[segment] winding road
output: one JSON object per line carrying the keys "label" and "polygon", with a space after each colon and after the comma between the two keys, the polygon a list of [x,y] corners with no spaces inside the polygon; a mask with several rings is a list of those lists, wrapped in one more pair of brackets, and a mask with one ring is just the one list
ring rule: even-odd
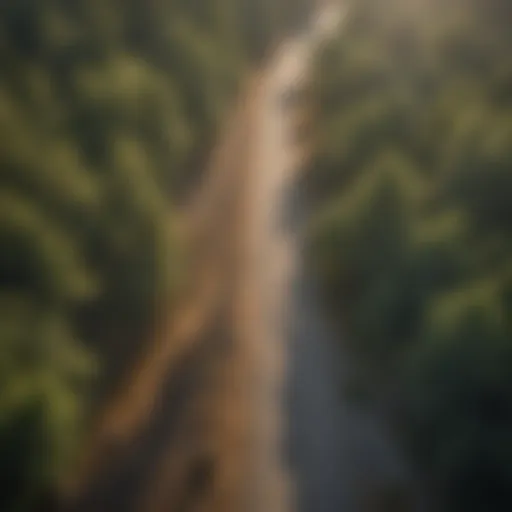
{"label": "winding road", "polygon": [[301,258],[301,227],[306,211],[306,193],[297,186],[302,161],[293,135],[297,112],[283,103],[282,96],[306,78],[314,46],[340,27],[344,13],[329,6],[306,31],[283,43],[261,74],[254,79],[233,120],[203,192],[198,195],[198,211],[191,214],[191,225],[204,225],[196,244],[203,244],[196,263],[201,284],[189,307],[175,314],[136,371],[128,379],[99,425],[92,439],[85,468],[72,488],[64,510],[86,512],[186,512],[397,512],[414,509],[386,501],[390,490],[408,489],[410,473],[384,428],[371,413],[354,409],[340,394],[344,375],[342,361],[348,361],[322,313]]}

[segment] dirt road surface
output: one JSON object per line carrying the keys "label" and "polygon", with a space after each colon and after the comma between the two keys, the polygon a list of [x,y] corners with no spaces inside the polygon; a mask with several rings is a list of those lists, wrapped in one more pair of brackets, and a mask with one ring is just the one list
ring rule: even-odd
{"label": "dirt road surface", "polygon": [[301,259],[301,228],[306,210],[306,192],[297,186],[302,159],[293,134],[298,109],[289,107],[282,98],[305,79],[315,45],[341,25],[343,15],[333,25],[325,15],[306,32],[283,43],[263,71],[251,81],[222,140],[211,170],[190,209],[187,231],[194,230],[196,288],[190,299],[172,314],[138,368],[131,373],[100,420],[88,447],[88,457],[69,491],[65,510],[72,512],[295,512],[354,512],[402,510],[364,502],[368,496],[382,495],[382,489],[406,488],[410,474],[382,425],[372,415],[356,410],[342,399],[343,361],[348,361],[322,313]]}

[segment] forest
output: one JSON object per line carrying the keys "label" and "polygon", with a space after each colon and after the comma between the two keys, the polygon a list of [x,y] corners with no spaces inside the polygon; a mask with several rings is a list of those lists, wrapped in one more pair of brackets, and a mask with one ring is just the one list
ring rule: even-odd
{"label": "forest", "polygon": [[42,495],[50,491],[72,465],[94,413],[115,382],[140,351],[160,311],[171,309],[186,274],[186,259],[172,229],[176,206],[199,178],[218,130],[248,69],[257,67],[279,36],[291,28],[287,1],[211,0],[7,0],[0,5],[0,58],[3,66],[0,81],[0,409],[0,509],[7,512],[33,510]]}
{"label": "forest", "polygon": [[318,53],[314,78],[314,151],[307,175],[307,186],[313,197],[313,215],[308,226],[308,259],[322,287],[326,304],[361,367],[353,385],[353,399],[383,405],[428,488],[438,501],[433,510],[452,512],[512,509],[512,62],[509,55],[512,49],[512,2],[505,0],[361,0],[350,2],[349,16],[338,36]]}
{"label": "forest", "polygon": [[[73,468],[96,413],[150,339],[158,317],[173,310],[187,282],[187,254],[175,232],[175,218],[201,178],[219,132],[249,71],[260,69],[282,39],[305,23],[311,4],[306,0],[5,0],[0,3],[0,455],[0,511],[27,512],[35,510]],[[346,0],[349,14],[334,39],[318,49],[311,77],[311,148],[304,180],[312,211],[307,226],[306,260],[319,283],[324,303],[360,370],[349,388],[351,399],[382,407],[439,512],[512,510],[512,59],[512,0]]]}

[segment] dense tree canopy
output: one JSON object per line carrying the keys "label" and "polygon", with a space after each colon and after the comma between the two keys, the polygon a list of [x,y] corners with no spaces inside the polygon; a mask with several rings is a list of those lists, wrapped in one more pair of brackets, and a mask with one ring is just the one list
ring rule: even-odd
{"label": "dense tree canopy", "polygon": [[400,418],[409,448],[439,494],[443,511],[502,510],[512,508],[512,301],[512,93],[511,38],[512,2],[505,0],[456,0],[450,1],[362,0],[352,3],[349,19],[337,39],[319,54],[315,81],[317,146],[308,180],[316,199],[316,213],[310,229],[310,256],[338,317],[351,334],[353,349],[363,358],[375,381],[375,397],[384,393],[401,398]]}

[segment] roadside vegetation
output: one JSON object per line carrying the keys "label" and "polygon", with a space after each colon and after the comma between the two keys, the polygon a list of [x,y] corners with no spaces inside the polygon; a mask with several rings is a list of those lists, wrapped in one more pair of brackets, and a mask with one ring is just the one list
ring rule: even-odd
{"label": "roadside vegetation", "polygon": [[436,510],[454,512],[512,509],[512,61],[511,2],[507,0],[453,0],[449,1],[361,0],[351,3],[350,14],[338,37],[319,52],[315,77],[315,151],[307,181],[314,198],[314,213],[309,229],[309,257],[334,316],[347,334],[348,343],[367,371],[361,379],[372,399],[392,403],[397,430],[440,503]]}

